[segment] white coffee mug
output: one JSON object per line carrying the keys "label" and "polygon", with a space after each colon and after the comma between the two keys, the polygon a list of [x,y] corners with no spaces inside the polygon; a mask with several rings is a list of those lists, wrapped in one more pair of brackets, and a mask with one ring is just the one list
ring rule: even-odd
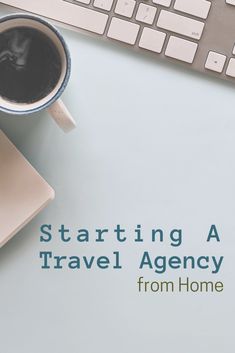
{"label": "white coffee mug", "polygon": [[12,14],[1,18],[0,19],[0,34],[8,30],[19,27],[25,27],[34,29],[40,31],[52,41],[60,56],[61,66],[61,70],[59,79],[56,85],[50,93],[45,97],[33,103],[19,103],[8,100],[0,95],[0,111],[15,115],[22,115],[34,113],[47,108],[49,112],[56,122],[65,132],[69,132],[76,127],[76,123],[60,98],[60,97],[68,83],[71,71],[71,57],[67,46],[62,36],[55,27],[45,20],[37,16],[29,14]]}

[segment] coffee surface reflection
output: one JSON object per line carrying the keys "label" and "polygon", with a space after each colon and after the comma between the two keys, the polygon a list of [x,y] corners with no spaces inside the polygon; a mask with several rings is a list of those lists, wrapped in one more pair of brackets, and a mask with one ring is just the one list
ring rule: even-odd
{"label": "coffee surface reflection", "polygon": [[62,66],[60,56],[57,49],[51,40],[41,32],[35,29],[26,27],[17,27],[0,33],[0,96],[7,100],[18,103],[33,103],[47,96],[55,87],[60,77]]}

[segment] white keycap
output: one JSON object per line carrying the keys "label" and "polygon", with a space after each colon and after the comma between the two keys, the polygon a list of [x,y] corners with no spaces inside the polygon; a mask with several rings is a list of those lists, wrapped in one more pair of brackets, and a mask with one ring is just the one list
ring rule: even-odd
{"label": "white keycap", "polygon": [[151,24],[153,23],[156,13],[157,9],[158,8],[151,6],[141,3],[139,6],[136,17],[136,21],[137,20],[144,23]]}
{"label": "white keycap", "polygon": [[103,34],[108,20],[108,15],[103,13],[92,10],[79,5],[79,3],[75,4],[64,1],[52,0],[25,1],[19,0],[14,0],[14,4],[20,8],[26,10],[30,12],[35,12],[39,15],[45,16],[70,25],[76,27],[99,34]]}
{"label": "white keycap", "polygon": [[80,3],[89,4],[90,2],[90,0],[75,0],[75,2]]}
{"label": "white keycap", "polygon": [[229,64],[227,68],[226,75],[233,77],[235,77],[235,59],[233,58],[231,58],[229,62]]}
{"label": "white keycap", "polygon": [[116,5],[115,12],[116,13],[123,16],[130,18],[131,18],[136,4],[136,1],[134,0],[118,0]]}
{"label": "white keycap", "polygon": [[194,59],[198,45],[196,43],[186,40],[173,36],[171,36],[168,43],[165,54],[166,56],[180,60],[188,63],[192,63]]}
{"label": "white keycap", "polygon": [[166,34],[162,32],[145,27],[143,30],[140,40],[139,45],[139,47],[158,53],[161,53],[164,43],[165,42]]}
{"label": "white keycap", "polygon": [[177,10],[194,16],[199,17],[203,19],[206,19],[208,16],[211,5],[211,3],[210,1],[202,0],[176,0],[174,7]]}
{"label": "white keycap", "polygon": [[[58,19],[62,21],[83,29],[99,34],[103,34],[108,20],[108,15],[103,13],[99,12],[80,6],[74,6],[73,4],[69,3],[65,3],[64,5],[65,9],[67,12],[67,17],[65,21],[65,17],[60,14],[60,18],[58,15]],[[65,8],[68,7],[67,9]]]}
{"label": "white keycap", "polygon": [[226,0],[226,3],[231,5],[235,5],[235,0]]}
{"label": "white keycap", "polygon": [[94,3],[94,7],[95,7],[105,10],[110,11],[111,8],[113,3],[113,0],[95,0]]}
{"label": "white keycap", "polygon": [[153,2],[153,3],[161,5],[166,7],[170,7],[172,0],[152,0]]}
{"label": "white keycap", "polygon": [[118,18],[113,17],[108,31],[107,36],[114,39],[130,44],[135,44],[136,40],[139,30],[140,26],[134,23],[129,22]]}
{"label": "white keycap", "polygon": [[199,40],[201,38],[204,27],[204,23],[193,19],[176,14],[168,11],[162,10],[159,17],[157,24],[158,27],[189,37],[194,39],[198,39]]}
{"label": "white keycap", "polygon": [[235,55],[235,44],[233,48],[232,54]]}
{"label": "white keycap", "polygon": [[221,73],[223,70],[226,60],[226,56],[212,51],[210,51],[207,58],[205,66],[205,68],[216,72]]}

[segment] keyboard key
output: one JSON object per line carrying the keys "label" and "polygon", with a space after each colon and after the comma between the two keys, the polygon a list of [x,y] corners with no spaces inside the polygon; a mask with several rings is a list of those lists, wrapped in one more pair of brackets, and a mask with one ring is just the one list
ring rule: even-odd
{"label": "keyboard key", "polygon": [[126,17],[131,18],[133,14],[134,9],[136,4],[136,1],[134,0],[118,0],[117,3],[115,10],[115,13]]}
{"label": "keyboard key", "polygon": [[113,0],[95,0],[94,3],[94,7],[95,7],[105,10],[110,11],[111,8],[113,3]]}
{"label": "keyboard key", "polygon": [[160,53],[161,52],[165,41],[166,35],[165,33],[155,30],[145,27],[143,30],[140,40],[139,45],[139,47],[158,53]]}
{"label": "keyboard key", "polygon": [[176,0],[174,7],[174,9],[203,19],[206,19],[208,16],[211,5],[211,2],[206,0]]}
{"label": "keyboard key", "polygon": [[110,39],[111,38],[130,44],[134,45],[139,31],[140,26],[134,23],[130,22],[114,17],[113,16],[107,35]]}
{"label": "keyboard key", "polygon": [[172,0],[152,0],[153,2],[153,3],[167,7],[170,7]]}
{"label": "keyboard key", "polygon": [[75,0],[75,2],[79,3],[88,4],[90,3],[90,0]]}
{"label": "keyboard key", "polygon": [[151,6],[141,3],[140,4],[137,12],[136,19],[136,20],[144,23],[151,24],[153,23],[156,13],[157,9],[156,7]]}
{"label": "keyboard key", "polygon": [[199,44],[186,40],[173,36],[171,36],[168,43],[165,54],[166,56],[180,60],[188,63],[192,63],[194,59],[198,45]]}
{"label": "keyboard key", "polygon": [[[29,12],[36,13],[39,15],[47,17],[69,25],[75,27],[102,35],[104,32],[108,19],[108,15],[100,12],[98,12],[80,5],[79,3],[72,3],[64,1],[59,1],[56,7],[53,1],[48,0],[32,1],[21,1],[21,0],[17,2],[18,7]],[[8,1],[9,5],[11,1]]]}
{"label": "keyboard key", "polygon": [[226,3],[231,5],[235,5],[235,0],[226,0]]}
{"label": "keyboard key", "polygon": [[189,37],[194,39],[198,39],[199,40],[201,38],[204,27],[204,23],[193,19],[176,14],[168,11],[162,10],[159,17],[157,24],[158,27]]}
{"label": "keyboard key", "polygon": [[235,59],[233,58],[231,58],[229,62],[229,64],[227,68],[226,75],[230,76],[235,78]]}
{"label": "keyboard key", "polygon": [[205,66],[205,68],[219,73],[222,73],[226,60],[226,56],[212,51],[210,51],[207,58]]}
{"label": "keyboard key", "polygon": [[[59,13],[54,10],[55,14],[58,21],[65,22],[73,26],[86,30],[99,34],[103,34],[108,20],[108,15],[103,13],[99,12],[80,6],[65,2],[63,6],[64,11]],[[53,17],[53,13],[48,11],[48,17]],[[41,2],[37,2],[38,5]]]}

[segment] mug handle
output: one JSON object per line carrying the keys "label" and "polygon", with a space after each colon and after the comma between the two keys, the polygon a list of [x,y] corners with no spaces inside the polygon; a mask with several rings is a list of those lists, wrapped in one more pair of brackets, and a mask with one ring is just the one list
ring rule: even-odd
{"label": "mug handle", "polygon": [[63,100],[59,99],[48,108],[47,109],[49,113],[55,121],[57,124],[63,131],[67,133],[76,128],[76,123],[65,105],[62,101]]}

